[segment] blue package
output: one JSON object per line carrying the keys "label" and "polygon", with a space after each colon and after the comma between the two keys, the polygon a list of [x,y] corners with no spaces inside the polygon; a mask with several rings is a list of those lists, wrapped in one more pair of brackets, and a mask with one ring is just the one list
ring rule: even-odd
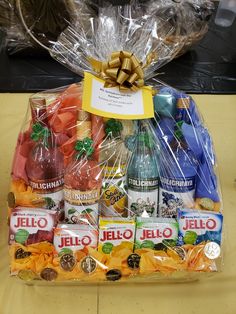
{"label": "blue package", "polygon": [[193,244],[193,245],[208,241],[215,242],[220,245],[222,240],[222,236],[223,214],[209,211],[194,210],[184,209],[183,210],[179,209],[178,212],[177,219],[179,227],[179,231],[178,242],[179,245],[189,244]]}
{"label": "blue package", "polygon": [[195,195],[196,198],[208,198],[212,200],[214,202],[218,202],[221,200],[220,199],[217,186],[217,178],[214,172],[214,169],[212,165],[205,160],[203,162],[199,164],[198,171],[198,172]]}
{"label": "blue package", "polygon": [[163,118],[158,123],[155,129],[156,134],[159,140],[164,143],[169,143],[173,140],[174,136],[174,127],[175,123],[174,119],[168,118]]}
{"label": "blue package", "polygon": [[170,118],[174,116],[175,115],[176,105],[176,101],[175,97],[167,92],[161,92],[157,94],[156,94],[153,99],[154,103],[154,107],[155,113],[156,114],[162,117],[168,117]]}

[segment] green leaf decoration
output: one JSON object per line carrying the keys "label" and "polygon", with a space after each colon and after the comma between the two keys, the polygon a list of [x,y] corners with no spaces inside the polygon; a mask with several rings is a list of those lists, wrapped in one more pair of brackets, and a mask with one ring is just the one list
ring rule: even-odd
{"label": "green leaf decoration", "polygon": [[39,133],[43,130],[43,126],[39,123],[37,123],[39,122],[35,123],[32,127],[33,132],[38,133]]}
{"label": "green leaf decoration", "polygon": [[75,150],[77,151],[81,151],[83,148],[83,141],[77,141],[75,146]]}
{"label": "green leaf decoration", "polygon": [[31,133],[31,136],[30,136],[32,140],[36,142],[40,139],[40,135],[36,133]]}
{"label": "green leaf decoration", "polygon": [[16,242],[21,244],[25,244],[26,240],[27,241],[29,234],[30,233],[26,230],[24,229],[20,229],[16,232],[15,236],[15,240]]}
{"label": "green leaf decoration", "polygon": [[53,199],[49,197],[45,197],[44,199],[46,203],[46,204],[47,207],[51,207],[55,206],[55,203]]}
{"label": "green leaf decoration", "polygon": [[37,142],[38,141],[41,139],[44,141],[44,145],[47,146],[48,146],[48,137],[50,136],[50,132],[48,128],[47,127],[43,127],[41,123],[38,122],[34,124],[33,123],[31,137],[32,140]]}
{"label": "green leaf decoration", "polygon": [[93,140],[87,137],[87,139],[86,137],[83,141],[83,144],[85,149],[90,149],[92,147],[93,141]]}
{"label": "green leaf decoration", "polygon": [[63,248],[59,253],[58,255],[61,257],[62,256],[66,254],[70,254],[73,255],[73,251],[71,249],[67,248]]}
{"label": "green leaf decoration", "polygon": [[105,128],[105,132],[107,136],[117,137],[120,136],[121,131],[123,128],[122,123],[119,121],[115,119],[109,119],[106,123]]}
{"label": "green leaf decoration", "polygon": [[76,157],[80,158],[84,153],[88,157],[92,155],[94,151],[93,144],[93,140],[87,137],[81,141],[77,141],[75,145],[75,150],[79,152],[78,156]]}
{"label": "green leaf decoration", "polygon": [[68,210],[68,214],[71,215],[75,213],[76,211],[76,209],[72,208]]}
{"label": "green leaf decoration", "polygon": [[177,140],[181,140],[183,138],[182,127],[184,121],[180,120],[182,121],[177,122],[175,126],[175,130],[174,134],[177,139]]}
{"label": "green leaf decoration", "polygon": [[89,208],[86,209],[81,212],[83,214],[89,214],[94,211],[92,210],[94,209]]}

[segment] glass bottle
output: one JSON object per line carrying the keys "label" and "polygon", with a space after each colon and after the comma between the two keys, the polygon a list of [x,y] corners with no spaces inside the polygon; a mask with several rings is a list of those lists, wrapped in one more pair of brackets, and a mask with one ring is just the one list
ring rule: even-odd
{"label": "glass bottle", "polygon": [[153,217],[157,217],[158,207],[159,176],[158,159],[153,137],[147,125],[140,121],[139,126],[139,130],[136,139],[136,145],[131,157],[128,167],[127,174],[128,202],[129,216]]}
{"label": "glass bottle", "polygon": [[183,122],[190,123],[191,119],[188,111],[189,105],[189,98],[178,98],[175,120],[176,122],[174,130],[174,137],[172,141],[161,154],[160,159],[160,181],[159,204],[159,213],[161,217],[177,218],[177,208],[192,208],[194,205],[194,200],[196,181],[198,162],[193,152],[188,146],[186,141],[182,133],[181,128]]}
{"label": "glass bottle", "polygon": [[104,174],[102,195],[101,202],[101,214],[106,217],[113,216],[127,216],[127,197],[126,193],[125,188],[126,177],[125,176],[128,156],[128,150],[126,149],[124,141],[121,134],[123,127],[121,121],[114,119],[108,119],[105,124],[105,132],[106,136],[104,140],[101,145],[101,150],[100,161],[103,165]]}
{"label": "glass bottle", "polygon": [[77,135],[77,141],[75,147],[76,152],[74,158],[68,165],[65,170],[65,183],[64,187],[65,203],[65,215],[67,223],[82,224],[88,224],[95,225],[98,223],[99,201],[101,192],[102,178],[102,170],[99,165],[99,164],[93,156],[94,151],[93,144],[91,137],[91,115],[83,110],[78,110]]}
{"label": "glass bottle", "polygon": [[26,171],[28,178],[29,184],[33,190],[35,192],[44,200],[45,208],[55,210],[62,210],[64,205],[63,189],[64,179],[64,159],[62,154],[56,144],[53,132],[50,128],[48,121],[47,114],[46,102],[45,98],[31,98],[30,103],[33,123],[31,137],[35,143],[30,152],[26,162]]}

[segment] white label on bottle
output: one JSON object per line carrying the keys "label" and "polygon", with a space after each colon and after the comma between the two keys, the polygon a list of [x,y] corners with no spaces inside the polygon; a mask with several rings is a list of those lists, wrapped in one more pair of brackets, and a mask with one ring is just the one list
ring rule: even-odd
{"label": "white label on bottle", "polygon": [[160,217],[173,218],[177,218],[177,209],[185,207],[188,208],[192,208],[194,205],[195,180],[195,178],[175,179],[170,179],[162,177],[160,179],[159,206],[159,213]]}
{"label": "white label on bottle", "polygon": [[99,200],[100,196],[100,189],[96,189],[87,191],[81,191],[73,189],[65,188],[64,187],[64,191],[65,199],[67,202],[76,206],[78,205],[80,206],[84,204],[88,205],[89,204],[93,204],[97,202]]}
{"label": "white label on bottle", "polygon": [[63,177],[61,175],[61,177],[49,179],[47,180],[30,180],[29,183],[32,188],[35,192],[42,193],[49,193],[54,192],[60,190],[64,183]]}
{"label": "white label on bottle", "polygon": [[63,189],[62,189],[58,191],[57,192],[44,194],[39,194],[41,198],[42,197],[46,200],[46,204],[45,208],[51,210],[59,210],[63,209],[64,201],[64,196]]}
{"label": "white label on bottle", "polygon": [[37,193],[39,197],[45,199],[45,206],[43,206],[47,209],[54,210],[60,210],[63,208],[64,198],[63,187],[64,181],[62,176],[60,177],[47,180],[30,180],[29,183],[33,190],[33,192]]}
{"label": "white label on bottle", "polygon": [[68,222],[76,224],[85,224],[96,225],[98,222],[98,203],[93,204],[81,205],[75,205],[65,201],[65,216],[68,220]]}
{"label": "white label on bottle", "polygon": [[132,216],[134,215],[144,217],[157,217],[158,199],[158,188],[159,182],[158,178],[145,179],[133,178],[129,177],[127,182],[128,186],[128,203],[129,215]]}
{"label": "white label on bottle", "polygon": [[125,188],[126,177],[121,177],[119,178],[105,179],[103,183],[102,196],[101,195],[102,205],[101,212],[104,217],[117,217],[124,216],[126,212],[127,201],[127,197],[126,193]]}
{"label": "white label on bottle", "polygon": [[158,189],[153,190],[149,192],[141,192],[135,191],[128,189],[128,202],[129,216],[133,216],[133,215],[137,216],[146,217],[156,217],[157,215],[158,195]]}

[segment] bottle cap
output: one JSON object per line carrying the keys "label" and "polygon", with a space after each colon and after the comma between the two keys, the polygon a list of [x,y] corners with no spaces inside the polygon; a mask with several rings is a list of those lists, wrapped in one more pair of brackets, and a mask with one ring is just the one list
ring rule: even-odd
{"label": "bottle cap", "polygon": [[188,97],[182,97],[184,98],[179,98],[177,101],[177,105],[176,105],[178,109],[189,109],[190,105],[190,98]]}
{"label": "bottle cap", "polygon": [[30,99],[30,103],[31,109],[32,119],[34,123],[37,122],[41,122],[45,124],[47,124],[47,116],[46,103],[46,99],[42,97],[36,97]]}
{"label": "bottle cap", "polygon": [[42,107],[46,106],[46,99],[42,97],[37,97],[33,98],[30,98],[30,104],[37,107]]}

